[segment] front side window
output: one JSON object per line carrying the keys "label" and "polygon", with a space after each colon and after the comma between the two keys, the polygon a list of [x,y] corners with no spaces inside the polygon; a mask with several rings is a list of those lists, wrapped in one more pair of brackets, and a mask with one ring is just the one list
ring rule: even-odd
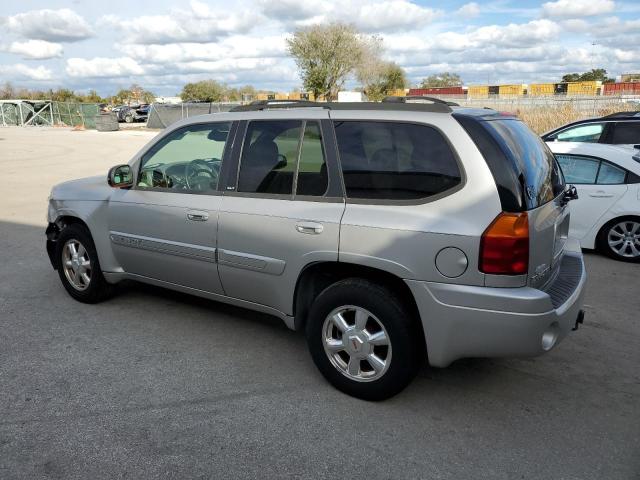
{"label": "front side window", "polygon": [[394,122],[358,121],[336,121],[334,123],[341,165],[347,196],[356,199],[408,200],[423,199],[443,192],[461,183],[461,173],[453,152],[442,134],[434,128],[424,125]]}
{"label": "front side window", "polygon": [[632,121],[634,122],[620,122],[616,123],[613,131],[612,144],[640,144],[640,122]]}
{"label": "front side window", "polygon": [[557,161],[560,165],[565,178],[566,183],[577,184],[595,184],[598,172],[600,161],[595,159],[574,155],[556,154]]}
{"label": "front side window", "polygon": [[555,138],[559,141],[574,142],[580,142],[595,143],[599,142],[601,136],[604,129],[604,124],[587,124],[570,128],[557,134]]}
{"label": "front side window", "polygon": [[162,139],[143,155],[137,182],[137,188],[157,188],[186,193],[193,192],[217,191],[220,168],[230,127],[230,122],[193,125],[178,129]]}

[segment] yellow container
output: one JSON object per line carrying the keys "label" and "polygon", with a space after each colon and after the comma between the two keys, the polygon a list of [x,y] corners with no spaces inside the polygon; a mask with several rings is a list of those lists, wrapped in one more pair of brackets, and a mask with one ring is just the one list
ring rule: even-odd
{"label": "yellow container", "polygon": [[489,94],[489,87],[485,85],[484,86],[480,85],[473,85],[468,87],[467,95],[471,98],[487,98]]}
{"label": "yellow container", "polygon": [[289,98],[289,97],[288,93],[279,92],[275,94],[275,100],[288,100]]}
{"label": "yellow container", "polygon": [[528,90],[528,95],[533,96],[549,96],[554,95],[555,91],[555,83],[544,83],[542,84],[530,84]]}
{"label": "yellow container", "polygon": [[265,101],[269,99],[269,94],[267,93],[258,93],[256,96],[256,100],[261,101]]}
{"label": "yellow container", "polygon": [[520,96],[524,95],[525,90],[525,86],[521,84],[512,84],[508,85],[499,85],[499,96]]}
{"label": "yellow container", "polygon": [[404,89],[394,89],[386,92],[386,95],[389,96],[402,97],[406,95],[406,90]]}
{"label": "yellow container", "polygon": [[593,96],[599,94],[602,86],[602,82],[598,81],[584,81],[580,82],[571,82],[567,84],[567,95],[578,95]]}

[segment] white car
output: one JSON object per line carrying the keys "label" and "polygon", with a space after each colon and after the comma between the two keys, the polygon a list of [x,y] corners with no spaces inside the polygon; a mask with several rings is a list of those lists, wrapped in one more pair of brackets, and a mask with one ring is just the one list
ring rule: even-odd
{"label": "white car", "polygon": [[633,262],[640,262],[640,150],[627,146],[569,142],[547,142],[560,164],[567,184],[572,184],[576,186],[579,198],[570,204],[571,212],[570,235],[580,241],[582,248],[595,248],[616,259]]}

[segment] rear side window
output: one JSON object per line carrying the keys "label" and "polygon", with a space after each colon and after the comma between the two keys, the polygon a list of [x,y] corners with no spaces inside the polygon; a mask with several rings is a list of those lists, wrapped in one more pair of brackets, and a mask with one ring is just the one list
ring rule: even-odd
{"label": "rear side window", "polygon": [[503,210],[511,212],[516,212],[534,209],[552,200],[564,190],[564,179],[554,155],[541,138],[532,131],[521,121],[513,117],[477,118],[470,116],[453,114],[473,139],[488,165],[496,182]]}
{"label": "rear side window", "polygon": [[461,183],[461,173],[453,152],[443,135],[434,128],[424,125],[394,122],[356,121],[335,121],[334,125],[347,197],[357,199],[400,200],[424,199],[446,191]]}
{"label": "rear side window", "polygon": [[624,184],[626,179],[627,171],[621,168],[596,158],[570,154],[556,154],[556,157],[561,167],[567,183],[584,184],[596,184],[605,185]]}
{"label": "rear side window", "polygon": [[611,143],[614,144],[640,144],[640,122],[632,122],[620,122],[616,123],[613,132]]}

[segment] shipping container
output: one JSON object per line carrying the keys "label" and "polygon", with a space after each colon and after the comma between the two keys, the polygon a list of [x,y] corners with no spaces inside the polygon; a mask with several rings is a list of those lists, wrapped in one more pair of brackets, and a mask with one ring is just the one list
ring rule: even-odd
{"label": "shipping container", "polygon": [[421,88],[417,88],[409,89],[408,95],[413,96],[419,96],[442,95],[464,95],[464,91],[462,86],[450,86],[446,87],[439,87]]}
{"label": "shipping container", "polygon": [[558,83],[554,84],[554,94],[559,95],[566,95],[568,90],[568,84],[564,82],[560,83]]}
{"label": "shipping container", "polygon": [[471,99],[471,97],[476,98],[484,98],[488,97],[489,91],[489,87],[485,85],[473,85],[468,87],[468,95]]}
{"label": "shipping container", "polygon": [[640,73],[627,73],[621,75],[621,83],[636,82],[640,82]]}
{"label": "shipping container", "polygon": [[495,85],[488,87],[488,94],[491,95],[499,95],[499,86]]}
{"label": "shipping container", "polygon": [[394,89],[386,92],[386,95],[389,96],[394,96],[401,97],[406,96],[406,90],[404,89]]}
{"label": "shipping container", "polygon": [[525,85],[521,84],[512,84],[508,85],[499,85],[499,96],[521,96],[525,94]]}
{"label": "shipping container", "polygon": [[552,83],[543,83],[539,84],[530,84],[528,88],[528,95],[535,96],[549,96],[554,95],[555,91],[555,85]]}
{"label": "shipping container", "polygon": [[604,92],[602,93],[605,95],[640,95],[640,82],[623,82],[619,83],[608,83],[603,85]]}
{"label": "shipping container", "polygon": [[288,100],[289,98],[289,97],[288,93],[282,92],[278,92],[277,94],[276,92],[274,99],[277,100]]}
{"label": "shipping container", "polygon": [[601,81],[584,81],[580,82],[573,82],[567,83],[567,95],[579,95],[592,96],[601,94],[602,83]]}

